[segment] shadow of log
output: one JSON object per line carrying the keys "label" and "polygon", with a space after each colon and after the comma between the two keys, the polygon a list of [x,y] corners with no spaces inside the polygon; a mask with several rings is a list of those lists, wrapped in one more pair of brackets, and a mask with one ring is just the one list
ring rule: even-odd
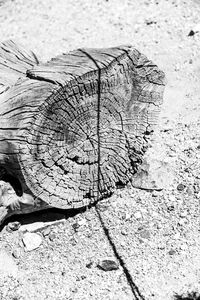
{"label": "shadow of log", "polygon": [[200,300],[200,294],[196,292],[191,292],[193,293],[187,293],[189,294],[182,296],[184,295],[180,295],[176,294],[174,298],[176,300]]}

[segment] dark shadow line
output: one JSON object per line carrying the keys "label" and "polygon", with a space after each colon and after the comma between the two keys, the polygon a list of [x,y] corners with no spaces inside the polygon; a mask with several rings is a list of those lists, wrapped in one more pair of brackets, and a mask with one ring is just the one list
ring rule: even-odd
{"label": "dark shadow line", "polygon": [[131,288],[132,292],[135,297],[136,300],[145,300],[144,296],[141,294],[136,284],[135,284],[129,271],[127,268],[123,259],[119,254],[114,243],[115,242],[113,242],[108,229],[105,224],[103,220],[100,212],[97,206],[95,206],[95,209],[98,215],[98,217],[100,221],[105,234],[110,244],[115,255],[121,266],[126,277],[128,283]]}
{"label": "dark shadow line", "polygon": [[[135,296],[135,300],[145,300],[145,299],[141,294],[138,288],[134,282],[131,275],[128,270],[122,258],[119,254],[113,241],[109,233],[109,231],[103,221],[100,211],[99,211],[97,206],[94,207],[96,211],[102,227],[107,238],[110,244],[115,255],[121,266],[126,277],[127,281],[131,288],[133,295]],[[100,166],[101,157],[100,148],[100,111],[101,91],[101,69],[96,61],[90,54],[85,51],[81,49],[79,49],[81,52],[85,54],[88,58],[92,60],[96,67],[98,71],[98,77],[97,98],[97,128],[98,148],[98,176],[97,180],[98,184],[98,188],[97,201],[100,200],[100,175],[101,171]]]}

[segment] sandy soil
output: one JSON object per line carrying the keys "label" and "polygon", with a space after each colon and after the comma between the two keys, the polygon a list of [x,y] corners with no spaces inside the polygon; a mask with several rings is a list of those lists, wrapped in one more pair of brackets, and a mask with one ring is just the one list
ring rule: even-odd
{"label": "sandy soil", "polygon": [[[82,47],[106,47],[124,44],[132,44],[156,63],[166,74],[168,80],[160,122],[153,146],[148,153],[152,161],[163,162],[159,178],[166,187],[161,192],[153,193],[135,189],[131,186],[119,191],[110,198],[100,203],[99,208],[106,227],[119,255],[132,279],[132,288],[121,265],[118,270],[106,272],[97,268],[98,261],[109,258],[117,262],[116,255],[107,238],[94,208],[70,216],[51,213],[36,214],[31,217],[13,218],[23,223],[30,223],[43,220],[66,218],[58,224],[50,227],[49,231],[41,230],[42,244],[35,250],[26,252],[22,241],[24,233],[20,230],[8,232],[5,225],[0,234],[0,261],[5,253],[16,256],[5,257],[9,262],[10,270],[7,274],[3,271],[0,277],[0,299],[24,300],[41,299],[77,300],[140,299],[164,300],[181,299],[197,299],[200,292],[200,237],[199,214],[200,188],[200,96],[200,58],[199,54],[200,32],[188,37],[189,32],[200,22],[200,1],[158,0],[110,0],[106,1],[80,0],[75,1],[69,0],[28,0],[0,1],[0,40],[16,39],[32,50],[43,60],[47,59],[63,52]],[[185,296],[195,292],[194,297]]]}

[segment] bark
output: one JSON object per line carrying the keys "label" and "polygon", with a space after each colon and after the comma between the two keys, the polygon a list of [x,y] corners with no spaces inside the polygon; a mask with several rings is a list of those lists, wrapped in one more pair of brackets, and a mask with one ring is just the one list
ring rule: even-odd
{"label": "bark", "polygon": [[0,82],[1,86],[0,103],[0,169],[4,175],[3,179],[9,174],[13,180],[13,186],[20,196],[26,192],[54,207],[65,208],[79,207],[90,204],[112,193],[118,185],[125,185],[137,169],[148,146],[148,140],[156,125],[162,101],[165,79],[164,73],[153,63],[131,46],[123,46],[105,49],[80,49],[59,56],[46,63],[39,63],[35,55],[31,52],[27,52],[11,41],[0,45]]}

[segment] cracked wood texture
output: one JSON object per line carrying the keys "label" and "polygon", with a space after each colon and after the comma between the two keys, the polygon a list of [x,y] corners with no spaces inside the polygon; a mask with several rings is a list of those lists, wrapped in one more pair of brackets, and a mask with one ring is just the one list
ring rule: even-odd
{"label": "cracked wood texture", "polygon": [[40,199],[52,206],[62,208],[70,208],[88,205],[112,193],[118,185],[125,185],[136,171],[148,146],[148,140],[156,124],[162,102],[165,79],[164,73],[136,49],[130,46],[125,46],[103,49],[80,49],[59,56],[46,63],[40,63],[33,53],[24,50],[13,42],[9,41],[0,45],[0,170],[20,182],[19,194],[24,192],[32,194],[35,199]]}

